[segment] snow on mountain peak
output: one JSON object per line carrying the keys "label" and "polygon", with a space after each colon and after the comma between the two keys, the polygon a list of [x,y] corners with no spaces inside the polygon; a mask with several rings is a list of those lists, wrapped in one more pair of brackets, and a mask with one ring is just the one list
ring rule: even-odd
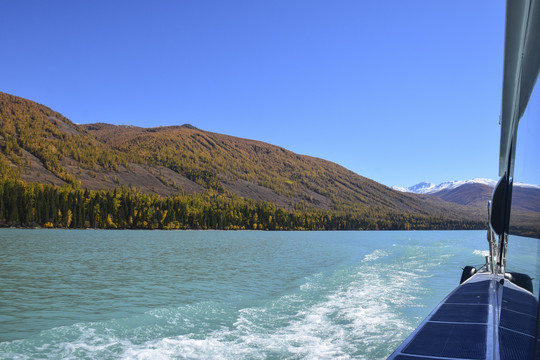
{"label": "snow on mountain peak", "polygon": [[417,193],[421,194],[429,192],[435,185],[435,184],[428,182],[422,182],[415,185],[409,187],[405,187],[393,186],[391,188],[398,191],[404,192],[408,192]]}
{"label": "snow on mountain peak", "polygon": [[[431,194],[436,193],[443,190],[450,190],[466,184],[479,184],[488,186],[494,188],[497,182],[497,181],[489,179],[483,178],[474,178],[476,179],[468,180],[450,181],[441,183],[436,185],[432,183],[424,181],[417,184],[409,187],[405,187],[393,186],[391,188],[398,191],[402,192],[406,192],[420,194]],[[517,182],[514,182],[514,187],[526,188],[535,189],[540,189],[540,185],[535,185]]]}
{"label": "snow on mountain peak", "polygon": [[480,178],[475,178],[477,179],[468,180],[450,181],[441,183],[437,185],[429,182],[422,182],[407,188],[395,186],[392,187],[392,189],[403,192],[409,192],[419,194],[430,194],[438,192],[444,190],[448,190],[453,189],[466,184],[480,184],[492,187],[496,186],[496,181],[490,179]]}

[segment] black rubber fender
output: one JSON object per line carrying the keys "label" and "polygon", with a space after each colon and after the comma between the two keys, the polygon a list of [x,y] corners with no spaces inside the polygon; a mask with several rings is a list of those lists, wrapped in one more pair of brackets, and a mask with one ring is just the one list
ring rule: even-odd
{"label": "black rubber fender", "polygon": [[477,270],[475,267],[471,266],[466,266],[463,268],[462,275],[460,280],[460,284],[462,284],[464,282],[477,272]]}
{"label": "black rubber fender", "polygon": [[514,284],[523,288],[527,290],[532,293],[533,293],[533,286],[532,279],[529,275],[522,273],[510,272],[512,273],[505,273],[505,278]]}

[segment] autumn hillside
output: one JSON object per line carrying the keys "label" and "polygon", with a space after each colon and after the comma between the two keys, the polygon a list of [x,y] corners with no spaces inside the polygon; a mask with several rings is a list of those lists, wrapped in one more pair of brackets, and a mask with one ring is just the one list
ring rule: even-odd
{"label": "autumn hillside", "polygon": [[401,193],[352,172],[332,162],[294,153],[274,145],[200,130],[190,125],[149,128],[110,125],[101,123],[77,125],[53,110],[32,101],[0,92],[0,171],[3,179],[19,179],[27,183],[41,183],[69,187],[74,189],[105,190],[117,188],[139,189],[143,193],[164,196],[216,193],[226,197],[269,202],[284,210],[303,209],[364,213],[390,213],[437,217],[452,220],[471,220],[479,223],[483,218],[466,207],[446,202],[438,198]]}

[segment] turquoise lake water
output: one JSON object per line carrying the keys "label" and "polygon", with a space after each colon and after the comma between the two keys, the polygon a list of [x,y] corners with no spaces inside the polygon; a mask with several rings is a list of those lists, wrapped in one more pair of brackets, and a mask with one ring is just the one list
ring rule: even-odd
{"label": "turquoise lake water", "polygon": [[27,359],[317,359],[325,358],[385,359],[458,283],[463,265],[482,265],[488,248],[484,231],[315,232],[42,230],[1,229],[0,237],[0,358]]}

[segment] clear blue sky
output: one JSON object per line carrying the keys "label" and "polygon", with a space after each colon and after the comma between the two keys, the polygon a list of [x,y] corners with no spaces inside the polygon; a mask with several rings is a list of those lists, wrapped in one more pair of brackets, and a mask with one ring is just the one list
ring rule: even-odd
{"label": "clear blue sky", "polygon": [[387,185],[409,186],[424,180],[438,182],[484,177],[496,179],[498,170],[499,116],[501,100],[505,2],[501,0],[396,0],[392,1],[330,0],[206,1],[202,0],[166,1],[106,1],[0,0],[0,31],[2,35],[0,65],[0,91],[27,98],[49,106],[77,123],[103,122],[148,127],[189,123],[200,129],[268,142],[296,152],[333,161],[357,173]]}

